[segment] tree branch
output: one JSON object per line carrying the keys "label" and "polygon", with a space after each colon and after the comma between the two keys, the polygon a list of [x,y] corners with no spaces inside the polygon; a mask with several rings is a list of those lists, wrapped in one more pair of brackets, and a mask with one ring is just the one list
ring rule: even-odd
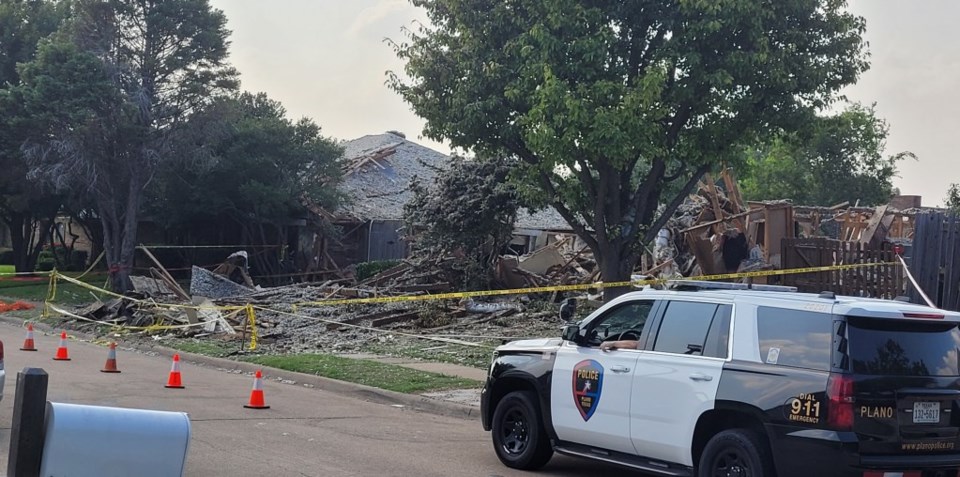
{"label": "tree branch", "polygon": [[688,169],[686,163],[681,163],[677,170],[674,174],[665,174],[664,182],[672,182],[682,176]]}
{"label": "tree branch", "polygon": [[675,212],[687,197],[700,179],[710,168],[710,164],[705,164],[700,166],[687,181],[681,190],[666,207],[660,216],[653,222],[644,235],[643,242],[646,243],[654,239],[659,232],[666,224]]}
{"label": "tree branch", "polygon": [[576,163],[580,165],[580,169],[576,171],[577,174],[581,181],[585,186],[588,192],[592,196],[597,196],[597,185],[593,178],[588,165],[583,157],[579,157]]}
{"label": "tree branch", "polygon": [[583,225],[579,223],[569,209],[558,200],[559,196],[555,187],[546,173],[540,171],[538,177],[541,184],[544,188],[554,199],[551,204],[557,211],[568,223],[577,235],[583,239],[595,254],[599,254],[599,247],[598,242]]}
{"label": "tree branch", "polygon": [[631,235],[636,234],[642,217],[642,209],[646,207],[649,198],[657,183],[661,181],[666,168],[665,160],[658,158],[653,161],[646,178],[638,186],[634,193],[632,207],[634,214],[634,218],[632,222]]}

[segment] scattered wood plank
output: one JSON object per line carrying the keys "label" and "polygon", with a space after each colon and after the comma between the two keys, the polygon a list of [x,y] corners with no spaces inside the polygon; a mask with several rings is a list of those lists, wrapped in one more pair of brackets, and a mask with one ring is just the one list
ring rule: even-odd
{"label": "scattered wood plank", "polygon": [[733,220],[737,219],[742,218],[753,213],[757,210],[751,210],[719,219],[708,222],[701,223],[680,231],[679,234],[684,234],[702,229]]}
{"label": "scattered wood plank", "polygon": [[410,321],[419,317],[419,311],[412,311],[410,312],[402,313],[382,318],[376,319],[371,322],[371,326],[376,328],[386,326],[386,325],[405,321]]}
{"label": "scattered wood plank", "polygon": [[183,300],[190,300],[189,294],[184,291],[159,261],[146,247],[141,245],[139,247],[152,262],[158,267],[159,271],[164,278],[171,290],[176,295]]}
{"label": "scattered wood plank", "polygon": [[402,292],[441,292],[448,291],[452,288],[449,282],[440,282],[438,283],[404,285],[395,287],[396,290]]}
{"label": "scattered wood plank", "polygon": [[339,323],[328,323],[326,326],[328,331],[336,331],[343,327],[344,324],[357,324],[367,320],[373,320],[389,316],[400,312],[404,312],[408,310],[383,310],[381,311],[356,317],[344,320]]}

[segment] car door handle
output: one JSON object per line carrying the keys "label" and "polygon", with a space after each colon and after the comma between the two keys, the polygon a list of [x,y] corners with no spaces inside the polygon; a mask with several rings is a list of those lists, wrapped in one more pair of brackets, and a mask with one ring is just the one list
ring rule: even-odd
{"label": "car door handle", "polygon": [[689,378],[694,381],[701,381],[705,382],[708,381],[712,381],[713,377],[713,376],[697,373],[689,375]]}
{"label": "car door handle", "polygon": [[630,368],[622,366],[611,366],[610,370],[615,373],[626,373],[630,371]]}

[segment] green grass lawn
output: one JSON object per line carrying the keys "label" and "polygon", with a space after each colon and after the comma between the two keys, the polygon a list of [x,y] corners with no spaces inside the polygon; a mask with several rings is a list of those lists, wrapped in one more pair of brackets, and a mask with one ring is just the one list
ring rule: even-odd
{"label": "green grass lawn", "polygon": [[[45,276],[39,275],[31,278],[21,277],[14,279],[7,277],[0,277],[0,297],[37,302],[45,301],[48,293],[49,279]],[[95,301],[91,291],[81,286],[60,281],[57,287],[56,303],[75,305],[87,303]],[[92,274],[84,277],[83,281],[97,287],[103,287],[106,279],[106,274]],[[6,271],[0,268],[0,272]]]}
{"label": "green grass lawn", "polygon": [[239,351],[246,348],[246,344],[241,348],[240,343],[228,343],[223,341],[210,339],[176,338],[161,341],[163,345],[180,351],[215,357],[226,357]]}
{"label": "green grass lawn", "polygon": [[411,369],[400,366],[350,358],[319,354],[299,354],[295,355],[245,357],[244,361],[260,364],[267,366],[361,384],[403,393],[418,393],[451,389],[478,388],[483,385],[478,381]]}
{"label": "green grass lawn", "polygon": [[1,276],[6,273],[14,273],[15,269],[13,265],[0,265],[0,276]]}

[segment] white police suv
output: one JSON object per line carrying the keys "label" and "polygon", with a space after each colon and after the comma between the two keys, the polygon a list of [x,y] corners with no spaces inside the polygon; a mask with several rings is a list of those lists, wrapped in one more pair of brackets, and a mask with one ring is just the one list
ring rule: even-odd
{"label": "white police suv", "polygon": [[[554,452],[624,465],[658,475],[712,477],[956,477],[960,468],[960,314],[898,301],[796,293],[773,287],[683,282],[673,290],[646,290],[628,293],[599,308],[580,323],[565,327],[562,338],[518,341],[497,348],[481,399],[483,427],[491,431],[495,453],[506,466],[533,470],[547,463]],[[637,349],[600,350],[602,342],[636,339]]]}

